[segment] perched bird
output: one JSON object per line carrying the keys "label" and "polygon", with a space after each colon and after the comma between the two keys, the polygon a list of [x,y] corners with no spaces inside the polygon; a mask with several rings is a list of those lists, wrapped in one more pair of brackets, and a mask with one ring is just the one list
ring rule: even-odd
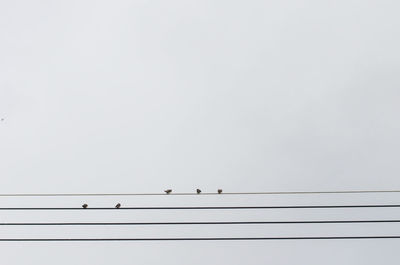
{"label": "perched bird", "polygon": [[85,209],[88,207],[88,203],[87,205],[86,203],[81,206]]}
{"label": "perched bird", "polygon": [[198,189],[196,190],[197,194],[200,194],[202,192],[200,191],[202,190]]}
{"label": "perched bird", "polygon": [[115,207],[115,208],[119,209],[121,206],[120,202],[119,204],[118,202]]}
{"label": "perched bird", "polygon": [[223,190],[222,189],[218,189],[218,194],[221,194]]}
{"label": "perched bird", "polygon": [[164,191],[166,194],[170,194],[172,191],[172,189],[168,189]]}

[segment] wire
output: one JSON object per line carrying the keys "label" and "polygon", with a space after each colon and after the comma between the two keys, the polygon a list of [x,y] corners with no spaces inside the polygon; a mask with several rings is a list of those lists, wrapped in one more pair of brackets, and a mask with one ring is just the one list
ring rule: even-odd
{"label": "wire", "polygon": [[221,193],[213,192],[203,192],[199,194],[195,193],[174,193],[172,192],[168,194],[164,193],[16,193],[0,194],[0,197],[63,197],[72,196],[76,197],[91,196],[162,196],[191,196],[214,195],[219,195],[217,196],[226,195],[285,195],[318,194],[348,194],[371,193],[400,193],[400,190],[350,190],[346,191],[340,190],[334,191],[282,191],[260,192],[225,192]]}
{"label": "wire", "polygon": [[381,204],[377,205],[301,205],[279,206],[193,206],[185,207],[187,206],[171,207],[157,207],[123,207],[119,208],[107,207],[82,208],[76,207],[17,207],[4,207],[0,208],[0,210],[6,210],[4,211],[15,210],[20,210],[24,211],[29,210],[80,210],[84,211],[93,210],[209,210],[226,209],[230,210],[245,209],[310,209],[333,208],[399,208],[400,204]]}
{"label": "wire", "polygon": [[270,224],[337,224],[360,223],[400,223],[400,220],[318,220],[314,221],[232,221],[210,222],[68,222],[60,222],[26,223],[0,223],[0,226],[128,226],[161,225],[247,225]]}
{"label": "wire", "polygon": [[257,241],[270,240],[351,240],[374,239],[400,239],[400,236],[394,236],[334,236],[302,237],[237,237],[225,237],[203,238],[0,238],[0,242],[19,242],[23,241],[28,242],[39,242],[72,241],[252,241],[259,240]]}

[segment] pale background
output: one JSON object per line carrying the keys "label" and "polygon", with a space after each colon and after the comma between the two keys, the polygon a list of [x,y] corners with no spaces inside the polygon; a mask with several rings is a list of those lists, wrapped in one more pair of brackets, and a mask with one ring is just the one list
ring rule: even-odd
{"label": "pale background", "polygon": [[[0,118],[5,118],[0,123],[0,193],[115,192],[160,192],[169,187],[179,192],[190,192],[199,187],[206,191],[264,191],[380,189],[400,189],[399,137],[400,59],[400,4],[396,1],[168,1],[0,1]],[[1,263],[8,264],[316,264],[399,264],[398,240],[372,241],[243,242],[51,243],[0,243]],[[68,228],[42,228],[0,227],[1,237],[66,237],[207,236],[380,235],[400,235],[400,224],[384,225],[351,225],[226,227]],[[382,210],[246,211],[163,212],[51,213],[1,212],[0,221],[106,220],[245,220],[391,218],[400,217],[395,209]],[[344,203],[399,203],[400,195],[372,195],[216,197],[86,198],[34,199],[0,198],[0,206],[79,206],[84,202],[97,206],[113,205],[118,201],[126,205],[240,205]]]}

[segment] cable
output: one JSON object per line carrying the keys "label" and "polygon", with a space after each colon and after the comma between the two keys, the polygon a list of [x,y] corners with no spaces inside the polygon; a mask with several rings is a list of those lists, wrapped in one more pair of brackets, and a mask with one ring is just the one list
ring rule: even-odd
{"label": "cable", "polygon": [[106,222],[64,222],[60,222],[28,223],[0,223],[0,226],[128,226],[161,225],[247,225],[270,224],[337,224],[360,223],[400,223],[400,220],[319,220],[314,221],[232,221],[210,222]]}
{"label": "cable", "polygon": [[0,242],[19,242],[23,241],[28,242],[40,242],[73,241],[252,241],[259,240],[257,241],[270,240],[351,240],[374,239],[400,239],[400,236],[326,236],[321,236],[317,237],[242,237],[231,237],[197,238],[0,238]]}
{"label": "cable", "polygon": [[171,207],[131,207],[120,207],[122,208],[106,207],[83,208],[75,207],[21,207],[18,208],[14,207],[4,207],[0,208],[0,210],[6,210],[4,211],[15,210],[20,210],[24,211],[29,210],[79,210],[83,211],[94,210],[152,210],[210,210],[225,209],[229,210],[246,209],[310,209],[333,208],[399,208],[400,204],[382,204],[380,205],[301,205],[279,206],[193,206],[185,207],[187,206]]}
{"label": "cable", "polygon": [[0,197],[58,197],[58,196],[62,197],[73,196],[77,197],[88,196],[161,196],[159,195],[168,196],[173,196],[177,195],[188,196],[216,195],[218,196],[225,195],[285,195],[318,194],[347,194],[370,193],[400,193],[400,190],[350,190],[346,191],[340,190],[334,191],[282,191],[260,192],[225,192],[221,193],[213,192],[204,192],[200,194],[194,193],[173,193],[168,194],[164,193],[16,193],[0,194]]}

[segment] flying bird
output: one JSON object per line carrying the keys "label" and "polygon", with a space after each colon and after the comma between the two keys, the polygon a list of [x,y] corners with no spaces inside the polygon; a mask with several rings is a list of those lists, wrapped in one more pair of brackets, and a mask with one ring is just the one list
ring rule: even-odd
{"label": "flying bird", "polygon": [[118,202],[115,207],[115,208],[119,209],[121,206],[120,202],[119,204]]}
{"label": "flying bird", "polygon": [[221,194],[223,190],[222,189],[218,189],[218,194]]}
{"label": "flying bird", "polygon": [[172,189],[168,189],[164,191],[166,194],[170,194],[172,191]]}
{"label": "flying bird", "polygon": [[202,192],[200,191],[202,190],[198,189],[196,190],[197,194],[200,194]]}
{"label": "flying bird", "polygon": [[88,207],[88,203],[87,205],[86,203],[82,205],[82,208],[86,209]]}

